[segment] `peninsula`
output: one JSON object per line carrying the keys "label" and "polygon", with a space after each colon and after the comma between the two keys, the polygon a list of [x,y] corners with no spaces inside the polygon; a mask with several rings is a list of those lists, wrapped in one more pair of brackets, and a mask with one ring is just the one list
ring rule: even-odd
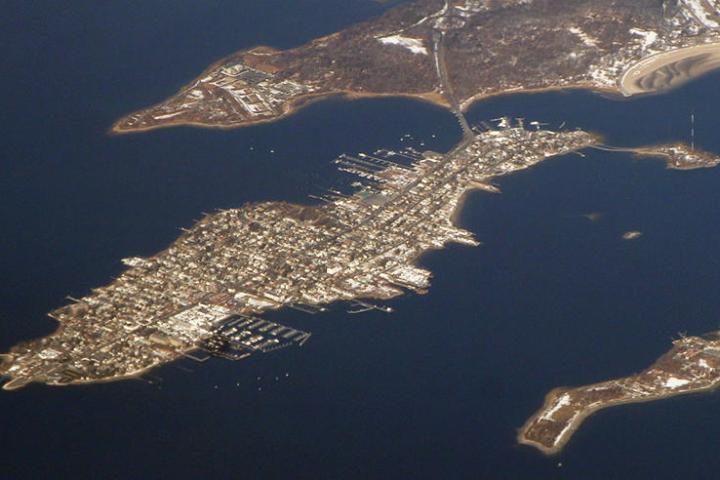
{"label": "peninsula", "polygon": [[[475,100],[498,94],[549,89],[588,88],[630,96],[669,89],[720,66],[720,5],[714,0],[508,0],[501,2],[486,0],[416,0],[389,10],[383,16],[289,50],[280,51],[263,46],[240,51],[214,64],[170,98],[154,106],[130,114],[117,121],[111,130],[118,134],[178,125],[231,128],[280,119],[312,100],[340,94],[351,97],[380,96],[411,96],[465,111]],[[449,99],[447,85],[452,85],[454,102]]]}

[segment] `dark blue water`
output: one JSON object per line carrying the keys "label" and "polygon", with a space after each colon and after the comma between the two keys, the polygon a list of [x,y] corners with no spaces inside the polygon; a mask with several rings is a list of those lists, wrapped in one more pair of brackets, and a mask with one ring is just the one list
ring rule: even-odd
{"label": "dark blue water", "polygon": [[[315,332],[307,346],[238,362],[213,361],[201,367],[190,363],[159,369],[162,384],[151,385],[135,381],[62,389],[38,386],[0,395],[3,478],[518,478],[636,479],[641,478],[717,478],[720,395],[704,395],[605,411],[590,419],[560,456],[550,459],[515,443],[515,431],[540,404],[547,390],[557,385],[593,382],[642,369],[665,350],[678,330],[695,334],[719,328],[720,170],[673,172],[654,161],[591,151],[586,158],[571,155],[499,181],[503,195],[473,194],[460,220],[485,243],[478,249],[455,246],[426,256],[422,262],[436,273],[430,295],[396,299],[396,314],[347,315],[340,306],[325,316],[280,312],[271,316]],[[3,66],[0,153],[0,348],[52,330],[44,312],[107,282],[121,270],[120,257],[156,253],[203,212],[259,200],[301,201],[324,187],[347,181],[329,164],[336,154],[402,146],[401,135],[411,133],[414,145],[444,151],[460,138],[453,116],[435,107],[405,100],[329,101],[313,105],[283,122],[235,131],[175,129],[134,136],[108,137],[105,129],[123,113],[162,99],[223,54],[263,42],[286,48],[383,11],[381,5],[363,0],[268,2],[74,2],[69,6],[16,1],[4,6],[0,27]],[[471,120],[513,115],[596,130],[614,144],[634,145],[687,138],[689,112],[696,111],[698,145],[720,153],[714,119],[720,105],[719,76],[714,74],[668,95],[621,102],[581,92],[495,98],[472,109]],[[645,232],[640,241],[622,242],[618,236],[631,228]],[[603,213],[595,223],[581,216],[590,212]]]}

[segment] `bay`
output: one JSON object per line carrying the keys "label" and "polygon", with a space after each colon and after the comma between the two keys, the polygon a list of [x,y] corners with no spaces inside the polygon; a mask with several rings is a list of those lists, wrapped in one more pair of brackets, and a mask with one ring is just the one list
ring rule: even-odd
{"label": "bay", "polygon": [[[307,346],[238,362],[180,363],[154,372],[163,381],[153,385],[135,381],[66,388],[32,387],[2,394],[3,474],[10,478],[72,477],[77,478],[598,478],[713,478],[720,464],[714,448],[720,396],[711,394],[609,410],[591,418],[559,457],[548,458],[515,443],[515,433],[551,387],[598,381],[642,369],[669,348],[671,338],[681,331],[698,334],[718,328],[720,170],[670,171],[661,162],[590,150],[585,158],[572,154],[498,181],[503,194],[473,193],[459,219],[484,243],[477,249],[453,246],[421,259],[436,274],[428,296],[407,295],[392,302],[395,314],[348,315],[341,304],[321,316],[278,311],[269,317],[304,327],[315,334]],[[107,128],[122,114],[164,98],[216,59],[239,48],[265,43],[285,49],[383,11],[375,2],[310,0],[239,5],[235,2],[73,2],[71,6],[12,2],[0,23],[0,45],[4,45],[0,153],[0,348],[54,329],[45,312],[108,281],[121,270],[121,257],[151,254],[163,248],[204,212],[264,200],[311,201],[306,195],[349,181],[330,164],[337,154],[406,146],[446,151],[461,138],[453,116],[437,107],[404,99],[330,100],[315,104],[278,123],[227,132],[180,128],[126,136],[106,136]],[[608,143],[631,146],[688,139],[690,113],[695,112],[698,146],[720,153],[714,118],[720,104],[717,73],[666,95],[624,101],[579,91],[497,97],[477,104],[469,114],[471,123],[507,115],[600,132]],[[631,243],[619,239],[626,230],[641,230],[644,236]],[[583,214],[601,213],[593,223]]]}

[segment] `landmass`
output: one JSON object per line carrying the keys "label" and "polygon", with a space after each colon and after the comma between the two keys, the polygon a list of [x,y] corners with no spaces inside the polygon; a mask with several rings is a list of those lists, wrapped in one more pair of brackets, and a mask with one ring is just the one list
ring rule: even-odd
{"label": "landmass", "polygon": [[691,170],[716,166],[720,163],[720,158],[716,155],[693,147],[683,143],[675,143],[671,144],[665,144],[652,147],[630,149],[637,157],[651,157],[655,158],[659,157],[665,159],[668,168],[679,170]]}
{"label": "landmass", "polygon": [[360,176],[362,182],[350,196],[336,191],[314,206],[280,202],[258,203],[208,214],[160,254],[147,258],[128,258],[123,261],[129,268],[111,283],[48,314],[59,322],[59,328],[48,336],[19,344],[1,357],[0,373],[7,381],[2,387],[7,390],[18,389],[32,382],[60,385],[116,380],[140,375],[157,366],[200,352],[233,359],[307,342],[310,333],[257,317],[268,310],[291,308],[313,313],[334,302],[352,302],[360,311],[377,308],[387,310],[368,301],[390,299],[409,291],[423,293],[428,289],[432,273],[416,265],[419,256],[452,242],[473,246],[479,245],[472,233],[456,226],[454,220],[468,191],[479,189],[498,191],[491,180],[532,166],[548,158],[602,145],[599,136],[579,130],[543,130],[536,121],[527,129],[523,120],[500,119],[495,127],[484,121],[486,130],[468,129],[459,145],[447,153],[383,150],[371,154],[343,155],[334,160],[341,170]]}
{"label": "landmass", "polygon": [[637,230],[633,230],[623,233],[622,238],[624,240],[629,240],[627,241],[639,239],[642,235],[642,232],[641,232]]}
{"label": "landmass", "polygon": [[627,377],[575,388],[557,388],[547,395],[543,407],[527,421],[518,434],[518,442],[537,448],[547,454],[559,453],[585,419],[599,410],[623,404],[647,402],[676,396],[713,390],[720,385],[720,332],[715,332],[699,337],[681,337],[673,342],[673,348],[644,371]]}
{"label": "landmass", "polygon": [[604,151],[629,153],[638,158],[660,158],[664,160],[667,168],[677,170],[692,170],[717,166],[720,162],[720,156],[697,148],[693,144],[689,145],[681,142],[661,144],[652,146],[640,147],[616,147],[601,145],[593,146],[592,148]]}
{"label": "landmass", "polygon": [[2,386],[9,391],[34,382],[63,385],[129,378],[198,350],[238,357],[291,342],[302,343],[310,334],[278,325],[266,325],[256,316],[268,310],[289,307],[311,312],[336,301],[354,302],[363,308],[376,308],[366,300],[394,298],[406,290],[422,292],[428,287],[432,273],[415,265],[420,255],[451,242],[478,245],[472,234],[452,224],[454,215],[468,191],[480,188],[493,190],[490,179],[533,166],[545,159],[600,143],[598,136],[581,131],[529,130],[504,118],[499,127],[479,132],[467,132],[459,145],[447,154],[409,150],[340,156],[336,161],[341,169],[358,175],[367,183],[352,195],[337,194],[318,205],[301,205],[278,202],[252,204],[207,215],[164,251],[150,258],[129,258],[124,261],[130,267],[111,283],[49,314],[61,324],[54,334],[18,345],[4,356],[0,371],[9,381]]}
{"label": "landmass", "polygon": [[[674,342],[674,348],[659,359],[648,369],[636,375],[582,387],[555,389],[548,394],[542,408],[525,423],[518,435],[518,441],[537,448],[548,455],[560,452],[586,418],[599,410],[622,404],[652,401],[679,395],[711,390],[720,385],[720,331],[700,337],[682,337]],[[720,157],[687,144],[673,143],[641,148],[617,148],[602,146],[592,146],[597,149],[631,153],[640,157],[651,157],[663,159],[669,169],[690,170],[700,168],[711,168],[720,164]],[[642,232],[634,230],[622,234],[623,240],[634,240],[642,237]]]}
{"label": "landmass", "polygon": [[667,90],[720,66],[720,3],[714,0],[477,0],[418,0],[392,8],[380,17],[289,50],[258,47],[237,52],[215,63],[172,97],[156,105],[125,116],[113,125],[113,133],[133,132],[177,125],[231,128],[280,119],[313,100],[336,95],[353,97],[378,96],[410,96],[465,111],[476,100],[494,95],[524,91],[575,88],[595,89],[630,96]]}
{"label": "landmass", "polygon": [[[472,129],[462,114],[475,100],[502,93],[583,87],[630,96],[668,90],[720,66],[720,3],[716,0],[418,0],[387,11],[382,17],[283,52],[264,46],[241,51],[217,62],[168,100],[120,119],[111,129],[118,134],[178,125],[231,128],[280,119],[313,100],[331,96],[413,96],[444,106],[456,114],[464,139],[449,153],[381,150],[372,154],[343,155],[336,160],[340,169],[360,176],[365,181],[351,196],[336,192],[318,205],[258,203],[207,215],[165,250],[152,257],[124,259],[129,267],[114,282],[48,314],[59,322],[58,330],[45,337],[22,343],[0,356],[4,390],[14,390],[32,383],[64,385],[126,379],[185,356],[202,361],[197,351],[232,359],[306,343],[311,333],[259,318],[263,312],[287,307],[315,313],[336,302],[353,302],[361,311],[381,307],[368,302],[393,298],[407,291],[426,292],[432,273],[416,265],[420,255],[451,242],[478,245],[472,234],[453,223],[467,192],[477,189],[496,191],[491,179],[531,167],[547,158],[591,147],[663,158],[670,169],[690,169],[716,166],[720,158],[680,143],[622,150],[605,147],[598,136],[584,131],[550,131],[502,119],[497,127]],[[560,451],[586,417],[603,408],[713,389],[720,385],[720,331],[701,337],[682,337],[654,365],[637,375],[583,387],[554,389],[547,396],[543,408],[522,427],[517,440],[550,454]],[[623,238],[637,238],[640,232],[627,232]]]}

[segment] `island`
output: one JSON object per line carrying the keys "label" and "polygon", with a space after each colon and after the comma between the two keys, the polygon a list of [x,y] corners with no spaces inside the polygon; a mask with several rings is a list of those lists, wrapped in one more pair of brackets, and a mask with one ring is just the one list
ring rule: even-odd
{"label": "island", "polygon": [[664,144],[651,147],[630,149],[638,157],[644,157],[661,158],[665,159],[668,168],[679,170],[692,170],[700,168],[705,168],[717,166],[720,162],[720,157],[711,153],[696,148],[683,143],[675,143],[671,144]]}
{"label": "island", "polygon": [[1,357],[0,374],[10,380],[2,386],[9,391],[33,382],[62,385],[114,380],[131,377],[199,350],[233,359],[306,341],[310,334],[256,317],[263,312],[286,307],[315,312],[336,301],[355,302],[361,309],[381,308],[367,302],[372,299],[390,299],[408,291],[422,292],[428,288],[432,273],[415,265],[423,253],[451,242],[478,245],[473,234],[454,225],[453,220],[467,193],[475,189],[494,189],[491,179],[530,167],[550,157],[564,154],[601,143],[598,136],[579,130],[559,131],[532,129],[505,119],[487,131],[467,131],[461,143],[448,153],[382,150],[371,154],[343,155],[336,160],[340,169],[358,175],[364,183],[352,195],[334,194],[315,206],[277,202],[250,204],[238,209],[222,210],[204,217],[165,250],[150,258],[125,258],[128,268],[112,283],[49,313],[59,324],[59,329],[45,337],[20,344]]}
{"label": "island", "polygon": [[617,147],[601,145],[592,146],[592,148],[603,151],[628,153],[639,159],[646,158],[661,158],[665,160],[667,168],[677,170],[692,170],[717,166],[720,162],[720,157],[714,154],[694,147],[694,142],[690,145],[680,142],[642,147]]}
{"label": "island", "polygon": [[635,230],[631,230],[626,232],[620,237],[624,240],[625,240],[629,241],[638,239],[643,235],[641,231]]}
{"label": "island", "polygon": [[458,146],[446,154],[409,150],[340,156],[336,161],[341,169],[358,175],[366,183],[350,196],[339,194],[318,205],[300,205],[277,202],[252,204],[207,215],[164,251],[150,258],[126,258],[127,269],[113,283],[50,313],[61,325],[52,335],[18,345],[3,357],[0,373],[10,380],[2,387],[10,391],[35,381],[56,385],[112,380],[131,377],[200,349],[239,357],[294,342],[301,343],[310,335],[281,325],[269,325],[255,316],[265,311],[289,306],[310,312],[334,301],[355,301],[361,308],[375,308],[365,300],[394,298],[406,290],[422,291],[428,287],[432,273],[415,265],[418,256],[451,242],[478,245],[471,233],[453,225],[454,215],[468,191],[480,188],[493,189],[490,179],[529,167],[549,157],[567,153],[599,143],[599,137],[579,130],[558,132],[526,129],[503,119],[501,127],[466,135]]}
{"label": "island", "polygon": [[[647,369],[635,375],[586,386],[573,388],[557,388],[547,394],[543,407],[525,423],[518,433],[518,442],[534,447],[547,454],[558,454],[587,417],[600,410],[622,404],[646,402],[686,394],[713,390],[720,385],[720,331],[697,337],[684,335],[673,342],[674,347]],[[638,148],[621,148],[602,146],[592,146],[596,149],[631,153],[640,158],[650,157],[664,159],[667,168],[678,170],[692,170],[700,168],[711,168],[720,164],[719,156],[697,149],[692,145],[674,143]],[[621,238],[625,240],[636,240],[642,236],[642,232],[634,230],[623,233]]]}
{"label": "island", "polygon": [[280,119],[314,100],[339,95],[354,98],[373,96],[409,96],[465,111],[476,101],[493,95],[551,89],[584,88],[631,96],[670,89],[720,66],[720,16],[715,2],[691,0],[574,0],[550,1],[534,0],[416,0],[388,10],[383,16],[282,52],[265,46],[240,51],[216,62],[169,99],[121,118],[112,126],[113,133],[127,133],[179,125],[227,128],[239,127]]}
{"label": "island", "polygon": [[[447,153],[406,149],[342,155],[335,160],[340,170],[359,176],[351,194],[334,191],[312,206],[279,202],[257,203],[207,214],[165,250],[152,257],[123,259],[128,268],[111,283],[49,313],[60,324],[56,331],[45,337],[22,343],[0,356],[0,373],[6,381],[2,388],[13,391],[32,382],[63,385],[116,380],[139,376],[151,369],[186,356],[201,361],[212,355],[233,359],[305,343],[312,334],[258,317],[269,310],[292,308],[311,313],[321,312],[331,303],[348,302],[358,311],[373,309],[391,310],[369,302],[394,298],[408,291],[424,293],[430,285],[431,272],[416,265],[421,255],[452,242],[473,246],[480,244],[471,233],[454,224],[467,193],[479,189],[498,192],[492,180],[533,166],[549,158],[589,148],[604,148],[600,136],[579,130],[542,130],[539,123],[501,118],[494,125],[483,121],[484,129],[467,127],[461,143]],[[546,438],[564,409],[557,408],[537,426],[529,428],[527,438]],[[702,154],[710,167],[718,160]],[[683,391],[696,387],[696,383],[688,382]]]}
{"label": "island", "polygon": [[682,395],[713,390],[720,385],[720,332],[714,332],[703,336],[682,336],[673,342],[673,348],[645,370],[632,376],[580,387],[555,389],[547,395],[543,407],[527,421],[518,434],[518,442],[537,448],[547,454],[559,453],[586,418],[599,410],[623,404],[646,402]]}

